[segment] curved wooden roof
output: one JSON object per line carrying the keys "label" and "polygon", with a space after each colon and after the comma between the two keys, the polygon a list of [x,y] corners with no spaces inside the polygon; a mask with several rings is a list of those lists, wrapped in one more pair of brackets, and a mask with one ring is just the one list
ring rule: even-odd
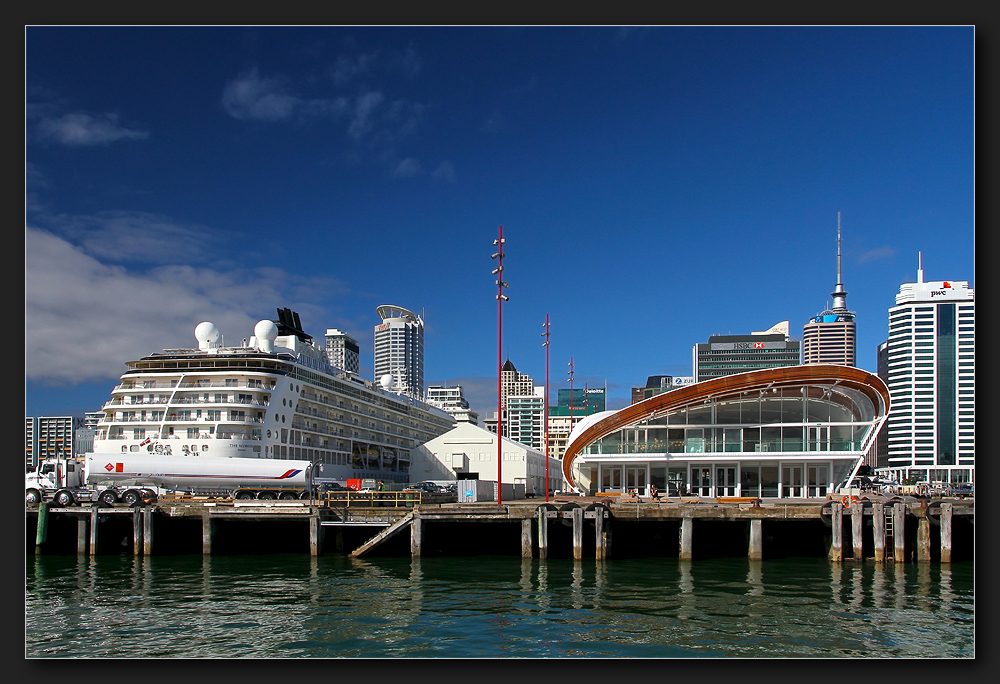
{"label": "curved wooden roof", "polygon": [[657,414],[715,398],[745,392],[787,386],[800,386],[810,384],[836,384],[859,391],[870,399],[883,418],[888,414],[890,403],[889,391],[884,382],[877,376],[856,367],[828,364],[809,364],[746,372],[696,383],[665,392],[624,408],[588,426],[578,435],[572,438],[563,457],[564,480],[578,487],[571,474],[572,464],[584,447],[605,436],[635,423],[650,415]]}

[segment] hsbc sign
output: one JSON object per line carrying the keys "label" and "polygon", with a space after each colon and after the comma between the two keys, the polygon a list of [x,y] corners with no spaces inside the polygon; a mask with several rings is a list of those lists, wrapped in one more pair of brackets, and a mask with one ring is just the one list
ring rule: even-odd
{"label": "hsbc sign", "polygon": [[709,348],[713,351],[738,351],[743,350],[747,351],[777,349],[785,349],[787,345],[783,342],[731,342],[729,343],[712,343]]}

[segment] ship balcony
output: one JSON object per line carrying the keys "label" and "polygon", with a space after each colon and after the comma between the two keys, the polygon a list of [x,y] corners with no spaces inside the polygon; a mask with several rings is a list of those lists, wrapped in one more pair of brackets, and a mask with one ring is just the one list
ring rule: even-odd
{"label": "ship balcony", "polygon": [[211,404],[223,406],[228,405],[251,406],[264,407],[269,405],[269,398],[260,399],[256,398],[245,398],[237,397],[233,398],[217,399],[213,397],[206,398],[199,396],[182,396],[175,397],[171,404],[178,405],[200,405]]}
{"label": "ship balcony", "polygon": [[[163,423],[191,423],[195,422],[200,423],[219,424],[223,423],[248,424],[263,424],[265,419],[252,416],[227,416],[208,418],[209,417],[185,416],[170,414],[164,419]],[[144,422],[160,422],[147,420]]]}
{"label": "ship balcony", "polygon": [[154,430],[153,433],[140,437],[129,434],[113,434],[103,438],[109,441],[133,441],[149,437],[156,440],[188,440],[195,439],[202,440],[221,439],[230,440],[234,439],[243,440],[260,440],[261,436],[258,434],[236,431],[221,431],[214,434],[206,432],[200,432],[195,436],[184,434],[160,434]]}

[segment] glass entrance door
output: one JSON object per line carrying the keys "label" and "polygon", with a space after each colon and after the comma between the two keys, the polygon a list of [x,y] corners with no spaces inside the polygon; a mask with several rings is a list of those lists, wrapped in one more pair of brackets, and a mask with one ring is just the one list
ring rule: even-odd
{"label": "glass entrance door", "polygon": [[827,465],[823,464],[810,464],[808,467],[808,480],[809,496],[814,497],[825,497],[829,487],[829,469]]}
{"label": "glass entrance door", "polygon": [[601,491],[606,492],[622,492],[622,466],[602,466],[602,472]]}
{"label": "glass entrance door", "polygon": [[692,493],[696,496],[703,496],[707,497],[712,495],[712,467],[692,466]]}
{"label": "glass entrance door", "polygon": [[737,492],[738,484],[736,476],[736,467],[733,465],[716,465],[715,492],[715,496],[723,496],[730,497],[737,496]]}
{"label": "glass entrance door", "polygon": [[640,495],[646,495],[646,466],[630,466],[625,469],[626,484],[626,493],[634,489]]}
{"label": "glass entrance door", "polygon": [[781,492],[780,496],[784,498],[801,498],[805,497],[803,478],[803,468],[802,464],[784,464],[782,467],[781,488]]}

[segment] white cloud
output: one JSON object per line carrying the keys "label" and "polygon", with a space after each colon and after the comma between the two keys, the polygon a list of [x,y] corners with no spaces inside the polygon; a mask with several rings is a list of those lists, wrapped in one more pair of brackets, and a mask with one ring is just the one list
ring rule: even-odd
{"label": "white cloud", "polygon": [[447,161],[443,161],[433,173],[431,174],[433,178],[450,182],[455,181],[455,172],[451,163]]}
{"label": "white cloud", "polygon": [[372,119],[375,111],[385,98],[383,94],[376,91],[365,93],[365,94],[357,98],[354,108],[354,115],[349,127],[348,131],[351,136],[355,138],[359,138],[372,130]]}
{"label": "white cloud", "polygon": [[890,247],[883,247],[868,251],[861,255],[858,259],[859,264],[891,258],[895,255],[896,250]]}
{"label": "white cloud", "polygon": [[[108,266],[58,236],[27,225],[25,231],[25,380],[47,383],[76,383],[120,377],[126,362],[165,348],[194,346],[193,330],[200,321],[210,320],[218,326],[227,344],[234,345],[252,334],[253,326],[260,317],[274,317],[274,306],[291,306],[303,295],[337,288],[327,279],[304,279],[275,268],[225,271],[179,265],[165,266],[133,273],[121,266]],[[317,305],[294,304],[305,320],[322,321],[326,313]],[[261,310],[262,302],[274,303]]]}
{"label": "white cloud", "polygon": [[155,264],[176,260],[180,255],[188,262],[201,260],[211,239],[211,233],[206,227],[197,225],[183,225],[166,216],[143,212],[130,211],[107,211],[92,215],[59,215],[46,218],[46,227],[82,248],[85,253],[100,260],[118,263],[132,263]]}
{"label": "white cloud", "polygon": [[119,124],[117,114],[111,113],[95,116],[81,112],[74,112],[57,117],[47,116],[40,119],[35,128],[36,135],[43,140],[49,140],[70,146],[84,146],[105,145],[120,140],[142,140],[148,138],[149,132],[128,129]]}
{"label": "white cloud", "polygon": [[254,68],[227,84],[223,91],[222,100],[223,107],[234,118],[245,120],[279,121],[290,118],[302,103],[300,98],[287,93],[278,79],[262,78]]}
{"label": "white cloud", "polygon": [[339,57],[330,71],[331,78],[336,85],[344,85],[360,76],[367,76],[371,74],[378,59],[378,52],[372,52],[353,57],[343,56]]}
{"label": "white cloud", "polygon": [[411,157],[407,157],[398,164],[392,175],[397,178],[404,178],[415,177],[423,174],[424,172],[418,160]]}

